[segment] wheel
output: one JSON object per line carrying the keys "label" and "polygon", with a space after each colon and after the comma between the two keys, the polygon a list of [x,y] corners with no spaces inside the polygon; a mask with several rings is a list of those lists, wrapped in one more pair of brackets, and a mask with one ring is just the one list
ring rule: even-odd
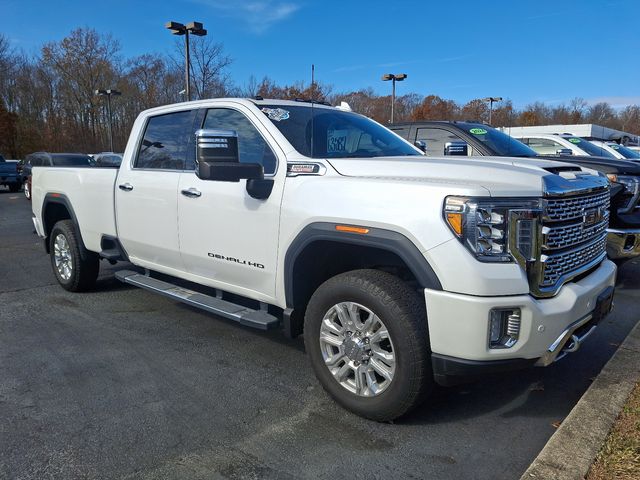
{"label": "wheel", "polygon": [[31,198],[31,193],[29,183],[28,181],[25,181],[24,186],[24,192],[25,196],[29,201]]}
{"label": "wheel", "polygon": [[50,251],[52,266],[57,279],[61,286],[67,290],[75,292],[85,291],[94,287],[99,271],[99,256],[92,252],[85,251],[85,259],[81,255],[81,246],[76,234],[74,223],[70,220],[63,220],[55,223],[50,236]]}
{"label": "wheel", "polygon": [[19,191],[21,186],[20,183],[12,183],[8,185],[9,189],[9,190],[11,193],[15,193]]}
{"label": "wheel", "polygon": [[378,421],[390,421],[403,415],[416,406],[433,387],[425,307],[418,294],[400,279],[388,273],[374,270],[357,270],[335,276],[321,285],[312,296],[307,307],[304,326],[305,346],[317,377],[325,390],[340,404],[356,414]]}

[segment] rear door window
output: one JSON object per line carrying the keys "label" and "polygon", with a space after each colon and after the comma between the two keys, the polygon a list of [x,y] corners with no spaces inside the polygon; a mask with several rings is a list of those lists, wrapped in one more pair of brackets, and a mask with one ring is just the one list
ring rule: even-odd
{"label": "rear door window", "polygon": [[184,170],[190,138],[194,135],[193,122],[196,110],[186,110],[152,117],[148,120],[143,139],[140,144],[134,168],[145,169],[176,170]]}

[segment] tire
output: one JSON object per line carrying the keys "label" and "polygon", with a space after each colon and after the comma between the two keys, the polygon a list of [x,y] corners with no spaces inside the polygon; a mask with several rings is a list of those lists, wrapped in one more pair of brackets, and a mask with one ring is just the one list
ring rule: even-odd
{"label": "tire", "polygon": [[99,271],[99,258],[97,254],[85,250],[85,258],[83,259],[81,253],[82,248],[72,220],[61,220],[54,225],[50,235],[50,254],[53,271],[60,285],[68,291],[77,292],[87,291],[94,287]]}
{"label": "tire", "polygon": [[20,183],[12,183],[8,185],[9,189],[9,190],[11,193],[15,193],[20,191],[21,185]]}
{"label": "tire", "polygon": [[[304,340],[314,371],[322,386],[340,405],[361,416],[378,421],[391,421],[403,415],[418,405],[434,387],[431,365],[425,306],[419,295],[400,279],[385,272],[374,270],[357,270],[335,276],[321,285],[312,296],[308,304],[304,324]],[[366,323],[379,323],[383,326],[372,334],[365,329]],[[383,327],[388,331],[388,341],[379,341]],[[336,323],[344,324],[342,334],[336,332]],[[390,380],[377,372],[391,372]],[[393,358],[393,363],[381,357],[377,354],[382,352],[385,358]],[[370,379],[377,383],[375,389],[371,385]],[[346,318],[346,322],[340,320],[340,313]],[[352,309],[352,314],[345,313],[345,309]],[[347,330],[355,326],[354,332]]]}
{"label": "tire", "polygon": [[24,191],[25,197],[29,200],[31,200],[31,193],[28,181],[25,181],[24,186]]}

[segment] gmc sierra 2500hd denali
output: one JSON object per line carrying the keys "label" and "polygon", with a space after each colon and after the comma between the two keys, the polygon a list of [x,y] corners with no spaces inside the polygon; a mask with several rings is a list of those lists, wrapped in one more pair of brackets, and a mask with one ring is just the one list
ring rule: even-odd
{"label": "gmc sierra 2500hd denali", "polygon": [[413,408],[435,383],[447,384],[469,374],[549,364],[576,350],[611,308],[616,266],[605,255],[610,186],[605,178],[583,168],[540,159],[425,158],[419,150],[384,127],[361,115],[317,103],[240,99],[214,99],[166,106],[145,111],[136,119],[120,168],[33,168],[33,220],[38,234],[43,238],[58,282],[69,291],[89,290],[96,281],[100,257],[109,261],[127,260],[142,269],[117,271],[118,279],[261,330],[280,326],[289,337],[304,334],[305,346],[320,384],[344,407],[374,420],[391,420]]}

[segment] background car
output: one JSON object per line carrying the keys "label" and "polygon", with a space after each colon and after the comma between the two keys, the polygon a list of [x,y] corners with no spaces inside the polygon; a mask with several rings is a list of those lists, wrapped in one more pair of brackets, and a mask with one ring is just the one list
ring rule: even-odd
{"label": "background car", "polygon": [[18,171],[18,160],[7,160],[0,154],[0,185],[8,187],[11,192],[18,192],[22,184],[20,175]]}
{"label": "background car", "polygon": [[606,142],[598,140],[591,140],[590,142],[600,148],[604,149],[612,154],[619,159],[634,161],[640,161],[640,152],[631,149],[623,145],[613,142]]}
{"label": "background car", "polygon": [[103,152],[92,155],[92,160],[93,166],[100,167],[112,167],[117,168],[121,165],[123,155],[122,153],[108,152]]}

